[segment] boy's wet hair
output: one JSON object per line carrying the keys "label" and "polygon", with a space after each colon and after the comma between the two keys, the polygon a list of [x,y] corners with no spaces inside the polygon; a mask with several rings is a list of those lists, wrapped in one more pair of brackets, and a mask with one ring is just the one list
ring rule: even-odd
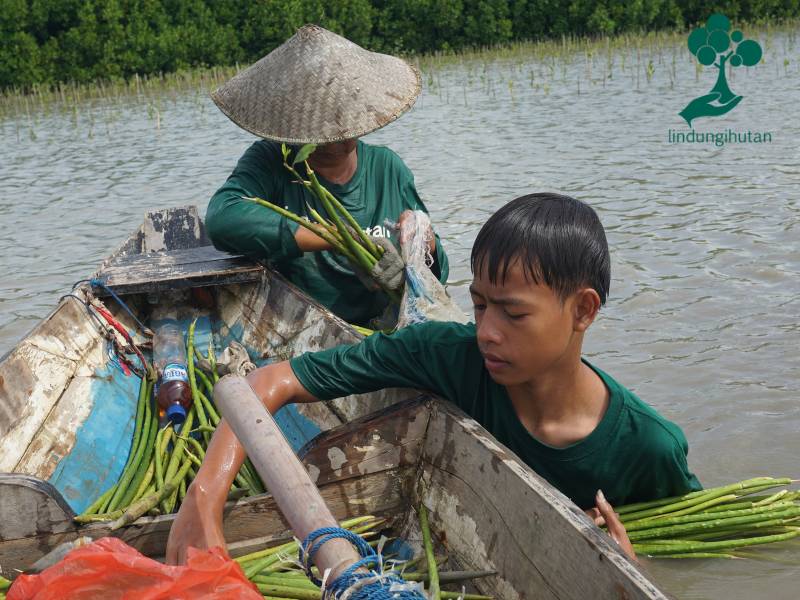
{"label": "boy's wet hair", "polygon": [[563,301],[580,287],[593,287],[600,297],[601,304],[605,303],[610,287],[610,257],[604,229],[595,211],[589,206],[569,196],[551,193],[536,193],[520,197],[508,203],[492,215],[479,231],[471,252],[471,268],[473,273],[480,273],[486,267],[491,283],[504,283],[510,267],[519,259],[526,278],[535,283],[544,283],[553,289]]}

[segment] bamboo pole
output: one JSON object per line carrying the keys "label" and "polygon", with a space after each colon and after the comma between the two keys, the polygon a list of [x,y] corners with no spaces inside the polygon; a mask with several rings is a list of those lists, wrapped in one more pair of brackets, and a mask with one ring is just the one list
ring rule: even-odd
{"label": "bamboo pole", "polygon": [[[312,532],[322,527],[339,527],[305,468],[296,456],[272,417],[244,378],[228,374],[215,385],[214,394],[215,400],[225,419],[243,445],[263,480],[298,539],[303,540]],[[314,556],[314,562],[322,574],[330,569],[330,578],[335,579],[348,567],[361,558],[350,543],[343,539],[334,539],[324,544]]]}

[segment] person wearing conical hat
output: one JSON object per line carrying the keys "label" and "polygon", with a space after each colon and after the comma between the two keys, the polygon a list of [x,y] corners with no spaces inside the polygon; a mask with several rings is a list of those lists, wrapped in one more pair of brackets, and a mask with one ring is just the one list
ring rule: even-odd
{"label": "person wearing conical hat", "polygon": [[[336,314],[351,323],[365,324],[382,314],[389,302],[384,292],[368,289],[344,258],[332,252],[325,241],[291,221],[242,197],[261,197],[300,215],[310,217],[308,205],[325,214],[314,195],[296,183],[283,165],[281,145],[318,144],[307,161],[325,187],[339,199],[360,225],[388,250],[376,267],[384,274],[395,274],[394,285],[402,285],[402,259],[387,240],[397,245],[399,235],[384,222],[401,222],[411,210],[427,211],[416,190],[413,175],[397,154],[385,147],[369,145],[358,138],[391,123],[412,106],[421,89],[419,73],[400,58],[371,52],[319,26],[306,25],[279,47],[223,85],[211,95],[215,103],[235,124],[263,139],[248,148],[225,183],[210,200],[206,218],[207,231],[216,248],[270,261],[285,277]],[[431,236],[432,272],[444,283],[448,274],[448,260],[437,235]]]}

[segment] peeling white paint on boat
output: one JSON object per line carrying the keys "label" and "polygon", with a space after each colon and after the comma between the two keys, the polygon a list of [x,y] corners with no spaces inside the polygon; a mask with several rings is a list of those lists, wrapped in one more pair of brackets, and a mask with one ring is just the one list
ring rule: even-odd
{"label": "peeling white paint on boat", "polygon": [[345,453],[339,448],[329,448],[327,455],[331,465],[332,470],[339,476],[341,469],[342,465],[347,462],[347,458]]}
{"label": "peeling white paint on boat", "polygon": [[[448,539],[458,538],[469,542],[472,546],[471,551],[477,555],[485,558],[487,570],[504,571],[492,562],[491,554],[481,538],[476,521],[464,511],[459,509],[458,498],[450,494],[448,490],[441,486],[426,486],[424,504],[435,509],[438,523],[458,524],[458,527],[450,527],[447,532]],[[502,590],[500,597],[510,600],[521,598],[520,594],[506,581],[500,577],[496,577],[497,589]],[[461,546],[464,542],[453,545]]]}
{"label": "peeling white paint on boat", "polygon": [[312,481],[312,482],[317,483],[320,473],[320,469],[316,465],[310,464],[307,466],[307,470]]}

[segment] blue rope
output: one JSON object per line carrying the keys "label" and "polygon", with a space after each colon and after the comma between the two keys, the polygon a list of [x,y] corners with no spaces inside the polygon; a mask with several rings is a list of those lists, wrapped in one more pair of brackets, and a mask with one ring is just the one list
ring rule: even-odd
{"label": "blue rope", "polygon": [[[344,539],[350,542],[358,551],[362,558],[344,571],[341,575],[331,582],[327,582],[323,592],[325,600],[341,597],[349,588],[354,588],[349,597],[353,600],[425,600],[425,596],[417,589],[404,589],[395,586],[407,585],[405,581],[393,570],[384,571],[382,557],[373,550],[365,540],[351,531],[337,527],[324,527],[311,532],[301,545],[299,552],[299,560],[310,580],[320,587],[323,583],[312,573],[312,562],[315,555],[324,543],[333,539]],[[369,572],[356,572],[366,568]]]}
{"label": "blue rope", "polygon": [[100,279],[96,278],[84,279],[77,282],[73,285],[73,290],[79,285],[83,283],[89,283],[90,286],[95,287],[99,287],[105,290],[108,294],[112,296],[122,309],[126,311],[138,326],[141,332],[145,334],[148,330],[132,311],[124,301],[109,287]]}

